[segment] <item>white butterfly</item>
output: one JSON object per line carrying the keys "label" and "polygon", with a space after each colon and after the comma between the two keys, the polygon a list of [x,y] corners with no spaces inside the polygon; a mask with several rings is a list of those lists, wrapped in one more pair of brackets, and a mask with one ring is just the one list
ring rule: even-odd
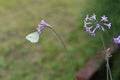
{"label": "white butterfly", "polygon": [[36,30],[36,32],[33,32],[27,35],[28,36],[24,37],[32,43],[37,43],[39,39],[39,36],[40,32],[39,34]]}

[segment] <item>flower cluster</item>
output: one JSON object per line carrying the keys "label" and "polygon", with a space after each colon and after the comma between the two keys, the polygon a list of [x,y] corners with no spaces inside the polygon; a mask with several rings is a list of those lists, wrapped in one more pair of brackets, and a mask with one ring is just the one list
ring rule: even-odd
{"label": "flower cluster", "polygon": [[37,31],[40,33],[45,27],[52,28],[52,26],[47,23],[43,20],[40,20],[42,21],[38,24]]}
{"label": "flower cluster", "polygon": [[84,27],[86,30],[86,32],[90,33],[91,36],[95,36],[95,33],[97,29],[102,29],[100,30],[105,31],[104,26],[110,29],[111,25],[112,24],[108,22],[108,19],[105,15],[101,16],[101,20],[97,20],[96,18],[96,14],[93,14],[93,15],[89,17],[89,15],[87,15],[84,21]]}
{"label": "flower cluster", "polygon": [[113,38],[113,39],[116,44],[120,44],[120,34],[117,38]]}

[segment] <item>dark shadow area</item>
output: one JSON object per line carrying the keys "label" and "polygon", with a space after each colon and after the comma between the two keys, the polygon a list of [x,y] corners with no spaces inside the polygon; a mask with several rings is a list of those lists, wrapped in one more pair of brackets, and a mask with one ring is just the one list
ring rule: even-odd
{"label": "dark shadow area", "polygon": [[[112,71],[113,80],[120,80],[120,59],[119,61],[120,57],[120,47],[113,53],[112,57],[111,57],[109,62],[110,62],[111,71]],[[92,76],[90,80],[106,80],[106,74],[107,76],[106,71],[106,63],[104,62],[96,73]]]}

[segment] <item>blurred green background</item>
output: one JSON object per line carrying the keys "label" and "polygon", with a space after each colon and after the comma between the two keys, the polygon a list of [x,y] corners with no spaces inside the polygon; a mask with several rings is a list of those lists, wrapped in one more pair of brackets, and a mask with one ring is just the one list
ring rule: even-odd
{"label": "blurred green background", "polygon": [[[111,30],[105,32],[104,35],[106,45],[112,42],[112,37],[117,37],[120,32],[120,0],[100,0],[102,1],[96,0],[7,0],[9,1],[4,0],[0,0],[0,80],[73,80],[74,74],[73,76],[72,67],[70,64],[70,60],[71,61],[73,62],[73,66],[76,72],[84,65],[86,61],[94,55],[98,50],[103,49],[102,46],[98,33],[96,37],[92,37],[87,33],[86,33],[83,27],[83,21],[86,16],[86,14],[90,14],[95,13],[99,16],[106,14],[109,18],[112,23],[112,25]],[[25,39],[25,36],[30,33],[35,31],[37,26],[41,19],[43,19],[54,27],[59,34],[61,35],[64,40],[66,45],[69,52],[70,59],[66,56],[63,47],[60,42],[51,30],[45,29],[40,36],[40,38],[39,43],[35,44],[33,44],[29,42]],[[119,75],[120,71],[120,69],[114,70],[117,64],[118,67],[120,64],[115,63],[115,67],[113,62],[114,67],[113,72],[117,75]],[[120,63],[119,58],[120,57],[116,58],[115,58],[114,62],[118,61],[118,63]],[[115,76],[116,80],[118,76]]]}

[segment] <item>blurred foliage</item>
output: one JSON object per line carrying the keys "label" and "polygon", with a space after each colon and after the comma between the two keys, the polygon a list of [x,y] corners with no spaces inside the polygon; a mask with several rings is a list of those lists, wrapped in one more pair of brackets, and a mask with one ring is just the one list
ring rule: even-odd
{"label": "blurred foliage", "polygon": [[[51,1],[45,0],[19,0],[21,1],[15,0],[11,0],[7,1],[3,0],[0,0],[0,28],[1,26],[0,33],[0,79],[3,80],[65,80],[70,79],[68,80],[73,80],[73,74],[71,70],[70,62],[68,61],[73,61],[75,65],[72,65],[76,68],[76,72],[77,71],[87,58],[88,54],[82,54],[82,58],[78,47],[75,51],[76,46],[80,47],[79,43],[78,45],[80,39],[79,35],[75,36],[74,41],[70,40],[69,35],[74,28],[79,24],[78,17],[80,9],[80,7],[79,3],[83,4],[85,3],[81,0],[52,0]],[[67,46],[70,53],[71,60],[68,60],[68,59],[65,55],[63,47],[59,41],[56,37],[50,30],[46,29],[43,32],[40,36],[40,40],[38,44],[32,44],[25,39],[25,36],[31,32],[35,31],[37,26],[37,25],[41,19],[45,19],[45,21],[51,24],[56,30],[64,39],[66,46]],[[83,49],[82,46],[86,46],[83,44],[87,44],[87,42],[85,42],[81,45],[81,49]],[[79,37],[79,40],[76,38]],[[77,40],[77,44],[75,41]]]}

